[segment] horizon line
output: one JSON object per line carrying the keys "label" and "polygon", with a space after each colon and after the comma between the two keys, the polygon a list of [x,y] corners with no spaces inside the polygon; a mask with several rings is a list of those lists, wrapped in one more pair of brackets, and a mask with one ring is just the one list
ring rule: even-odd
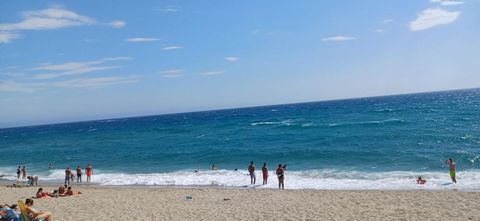
{"label": "horizon line", "polygon": [[389,97],[396,96],[402,96],[418,94],[427,94],[432,93],[451,92],[456,91],[475,90],[480,89],[480,87],[473,87],[475,88],[452,89],[433,91],[413,92],[396,94],[392,94],[369,96],[353,97],[347,98],[331,99],[311,101],[306,101],[289,103],[273,104],[262,105],[254,106],[243,106],[227,108],[215,109],[198,110],[194,111],[176,112],[164,113],[148,115],[142,115],[121,117],[107,118],[86,120],[74,121],[70,121],[51,123],[47,123],[27,125],[16,126],[4,127],[0,127],[0,130],[21,128],[28,127],[34,127],[45,126],[66,124],[77,123],[82,123],[100,121],[113,120],[148,117],[173,115],[186,114],[207,112],[218,111],[225,111],[239,109],[259,108],[264,107],[270,107],[288,105],[294,105],[323,102],[342,101],[362,99],[373,98]]}

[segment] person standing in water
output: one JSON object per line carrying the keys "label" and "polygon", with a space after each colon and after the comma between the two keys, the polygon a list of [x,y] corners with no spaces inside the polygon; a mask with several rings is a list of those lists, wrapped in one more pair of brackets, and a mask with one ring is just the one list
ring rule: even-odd
{"label": "person standing in water", "polygon": [[26,166],[23,166],[22,171],[22,179],[26,179],[27,175],[27,173]]}
{"label": "person standing in water", "polygon": [[249,167],[248,166],[248,171],[250,175],[251,180],[251,184],[254,185],[256,183],[255,168],[255,164],[254,166],[253,161],[251,161]]}
{"label": "person standing in water", "polygon": [[21,170],[21,166],[18,166],[17,171],[17,180],[21,179],[20,178]]}
{"label": "person standing in water", "polygon": [[263,181],[263,185],[266,185],[268,180],[268,170],[266,162],[264,162],[262,169]]}
{"label": "person standing in water", "polygon": [[88,164],[85,170],[85,171],[87,178],[87,182],[90,182],[91,180],[91,176],[93,173],[93,169],[91,165],[89,164]]}
{"label": "person standing in water", "polygon": [[279,163],[277,170],[276,169],[276,174],[278,179],[278,183],[279,189],[284,189],[284,170],[281,163],[280,165]]}
{"label": "person standing in water", "polygon": [[82,170],[78,164],[76,171],[77,175],[77,183],[80,182],[81,184],[82,180]]}
{"label": "person standing in water", "polygon": [[70,181],[72,174],[72,172],[68,166],[65,171],[65,185],[70,185]]}
{"label": "person standing in water", "polygon": [[446,164],[450,165],[449,166],[450,173],[451,179],[453,183],[457,183],[456,178],[456,165],[454,161],[450,158],[450,159],[446,161]]}

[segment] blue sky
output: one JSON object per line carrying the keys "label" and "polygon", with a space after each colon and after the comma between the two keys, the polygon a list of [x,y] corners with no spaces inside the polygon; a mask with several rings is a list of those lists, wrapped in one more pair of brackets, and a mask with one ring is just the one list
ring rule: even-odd
{"label": "blue sky", "polygon": [[0,127],[39,124],[214,109],[405,93],[480,87],[480,0],[352,1],[277,1],[247,1],[243,0],[221,1],[200,0],[193,1],[12,1],[0,1]]}

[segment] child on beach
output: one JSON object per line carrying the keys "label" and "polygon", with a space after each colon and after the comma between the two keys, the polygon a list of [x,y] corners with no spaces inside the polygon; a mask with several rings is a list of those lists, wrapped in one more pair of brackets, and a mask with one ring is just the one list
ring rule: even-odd
{"label": "child on beach", "polygon": [[428,181],[426,180],[421,178],[423,177],[418,177],[417,181],[416,179],[418,185],[419,184],[424,184]]}
{"label": "child on beach", "polygon": [[266,185],[268,180],[268,170],[266,162],[264,162],[262,169],[263,181],[263,185]]}

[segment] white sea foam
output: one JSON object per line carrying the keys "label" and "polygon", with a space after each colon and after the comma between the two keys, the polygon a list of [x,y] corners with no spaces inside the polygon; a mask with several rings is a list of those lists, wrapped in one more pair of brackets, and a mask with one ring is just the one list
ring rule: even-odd
{"label": "white sea foam", "polygon": [[[366,172],[334,170],[308,170],[306,171],[286,171],[285,176],[285,186],[289,189],[316,189],[339,190],[415,190],[419,189],[438,190],[461,190],[480,191],[480,170],[462,171],[457,173],[458,184],[452,184],[448,172],[418,172],[402,171],[380,172]],[[209,186],[234,187],[246,187],[251,182],[247,170],[232,171],[228,170],[206,171],[200,171],[196,173],[192,171],[179,171],[167,173],[142,173],[138,174],[116,173],[104,173],[96,169],[92,179],[93,182],[101,185],[136,185],[159,186],[171,185],[182,186]],[[48,174],[40,175],[40,181],[55,182],[62,182],[64,178],[64,170],[50,170]],[[269,184],[257,188],[277,188],[277,181],[274,171],[270,171]],[[428,181],[425,185],[418,185],[415,180],[417,176],[421,176]],[[262,184],[262,179],[261,172],[257,171],[257,184]],[[4,176],[3,179],[12,180],[17,178],[13,176]],[[6,171],[0,170],[1,173]]]}

